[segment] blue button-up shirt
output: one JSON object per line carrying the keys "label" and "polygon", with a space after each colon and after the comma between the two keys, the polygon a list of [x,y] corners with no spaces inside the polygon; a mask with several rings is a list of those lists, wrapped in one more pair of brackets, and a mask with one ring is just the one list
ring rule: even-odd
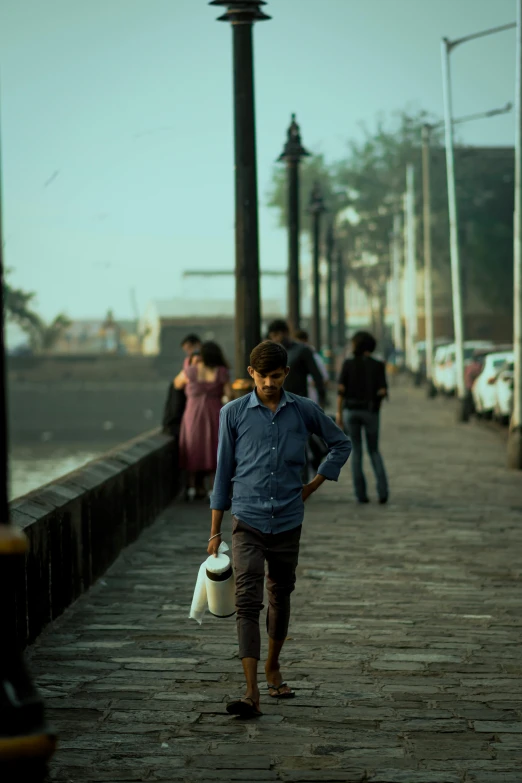
{"label": "blue button-up shirt", "polygon": [[217,468],[210,508],[218,510],[229,510],[242,521],[266,533],[278,533],[302,525],[304,513],[302,472],[305,461],[305,447],[310,433],[320,436],[329,448],[329,453],[317,471],[327,479],[336,481],[351,452],[351,442],[340,428],[311,400],[284,391],[275,413],[262,404],[255,391],[230,403],[221,408]]}

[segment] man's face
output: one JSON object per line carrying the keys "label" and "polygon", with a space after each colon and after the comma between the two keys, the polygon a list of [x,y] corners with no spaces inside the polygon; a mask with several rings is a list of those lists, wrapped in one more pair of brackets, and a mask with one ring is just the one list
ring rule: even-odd
{"label": "man's face", "polygon": [[275,398],[279,395],[280,391],[289,372],[289,367],[277,369],[266,374],[256,372],[252,367],[248,367],[248,371],[250,375],[254,380],[257,389],[265,398]]}
{"label": "man's face", "polygon": [[187,356],[191,356],[195,351],[200,349],[200,347],[201,347],[199,343],[185,342],[182,346],[183,351],[184,351]]}
{"label": "man's face", "polygon": [[279,331],[275,331],[277,332],[269,332],[269,339],[274,342],[281,344],[286,336],[285,332]]}

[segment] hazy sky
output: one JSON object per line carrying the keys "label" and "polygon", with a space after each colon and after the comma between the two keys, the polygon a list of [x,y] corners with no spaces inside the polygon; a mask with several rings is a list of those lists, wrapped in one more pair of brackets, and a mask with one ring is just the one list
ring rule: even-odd
{"label": "hazy sky", "polygon": [[[130,289],[135,286],[140,310],[150,299],[180,296],[183,268],[234,267],[234,233],[231,26],[214,21],[220,10],[196,0],[0,0],[1,113],[3,156],[4,233],[7,266],[14,268],[13,282],[37,293],[39,311],[48,319],[64,309],[71,317],[100,317],[112,306],[117,317],[132,317]],[[515,0],[271,0],[265,8],[273,20],[255,26],[255,48],[261,262],[265,268],[286,266],[286,235],[276,227],[277,216],[264,206],[274,163],[282,148],[291,111],[297,112],[305,146],[332,159],[343,155],[346,139],[359,135],[359,121],[372,122],[379,111],[390,112],[408,105],[441,113],[440,37],[453,38],[515,20]],[[457,48],[452,56],[455,115],[488,110],[514,99],[515,33],[510,31]],[[466,125],[461,137],[471,144],[513,144],[514,116],[510,115]]]}

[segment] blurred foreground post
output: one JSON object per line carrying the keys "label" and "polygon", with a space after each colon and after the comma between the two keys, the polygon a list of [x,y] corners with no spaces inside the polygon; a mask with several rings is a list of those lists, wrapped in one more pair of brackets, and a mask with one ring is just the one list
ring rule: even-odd
{"label": "blurred foreground post", "polygon": [[288,319],[291,329],[295,331],[300,328],[300,269],[299,260],[300,238],[300,202],[299,171],[302,158],[311,154],[302,146],[299,126],[296,121],[296,115],[292,114],[291,123],[287,132],[287,139],[283,151],[278,160],[286,162],[288,179],[288,309]]}
{"label": "blurred foreground post", "polygon": [[10,525],[8,497],[8,446],[4,327],[4,281],[1,191],[0,194],[0,598],[1,602],[0,629],[0,781],[29,780],[33,783],[43,778],[46,762],[53,754],[56,742],[55,738],[49,731],[45,721],[44,706],[25,667],[22,655],[17,642],[17,622],[25,621],[25,606],[17,608],[14,587],[20,570],[25,568],[24,559],[27,547],[27,540],[20,530]]}
{"label": "blurred foreground post", "polygon": [[266,4],[263,0],[211,0],[210,5],[228,7],[219,21],[231,22],[233,36],[235,171],[236,290],[235,309],[235,371],[240,387],[243,380],[249,389],[251,384],[247,374],[250,352],[261,340],[258,221],[256,150],[253,52],[253,26],[256,21],[262,21],[270,18],[262,12],[261,7]]}
{"label": "blurred foreground post", "polygon": [[517,0],[517,38],[516,91],[515,101],[516,107],[515,173],[514,253],[514,325],[513,332],[514,354],[514,387],[513,410],[510,426],[508,445],[508,467],[515,469],[522,469],[522,0]]}

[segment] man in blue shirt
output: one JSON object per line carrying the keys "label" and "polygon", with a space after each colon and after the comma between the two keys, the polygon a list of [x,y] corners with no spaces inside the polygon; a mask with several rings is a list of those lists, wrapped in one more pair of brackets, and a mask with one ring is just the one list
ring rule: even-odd
{"label": "man in blue shirt", "polygon": [[[279,656],[287,635],[290,612],[290,596],[294,589],[305,500],[327,480],[336,481],[350,454],[351,444],[345,434],[314,402],[284,390],[283,385],[289,371],[287,352],[283,345],[267,340],[252,351],[248,370],[256,385],[253,392],[226,405],[221,411],[217,469],[211,501],[212,521],[208,552],[216,555],[221,539],[223,513],[231,508],[233,517],[232,546],[236,585],[236,603],[239,650],[247,685],[245,697],[227,704],[228,713],[249,717],[260,715],[257,667],[260,656],[259,614],[263,606],[265,560],[268,565],[267,579],[268,601],[267,627],[269,646],[265,669],[269,694],[272,698],[290,698],[295,696],[280,674]],[[302,477],[307,439],[311,433],[321,436],[329,448],[329,453],[311,482],[303,486]]]}

